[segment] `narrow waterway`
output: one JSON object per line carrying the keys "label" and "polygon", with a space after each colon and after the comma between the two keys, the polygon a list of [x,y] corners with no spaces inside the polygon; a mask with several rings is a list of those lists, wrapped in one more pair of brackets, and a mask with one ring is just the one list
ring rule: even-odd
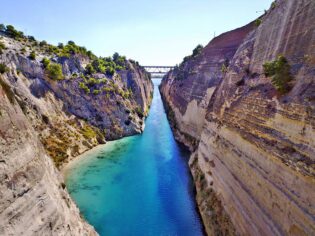
{"label": "narrow waterway", "polygon": [[161,236],[171,236],[175,235],[182,236],[194,236],[203,235],[201,221],[196,209],[192,181],[188,166],[188,154],[175,141],[168,122],[158,88],[160,80],[154,80],[155,89],[151,109],[146,122],[146,127],[143,134],[111,142],[86,153],[83,157],[69,165],[65,171],[66,183],[68,190],[80,209],[85,219],[92,224],[100,235],[113,236],[140,236],[144,235]]}

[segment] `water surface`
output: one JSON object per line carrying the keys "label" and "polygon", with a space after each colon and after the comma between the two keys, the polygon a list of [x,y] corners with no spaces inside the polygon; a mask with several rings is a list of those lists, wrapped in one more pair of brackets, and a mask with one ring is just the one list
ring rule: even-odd
{"label": "water surface", "polygon": [[193,236],[204,235],[195,203],[192,182],[188,167],[188,154],[175,141],[166,116],[158,89],[159,80],[154,80],[155,89],[150,114],[146,121],[146,127],[143,134],[111,142],[86,153],[83,157],[69,165],[65,173],[67,187],[72,197],[77,204],[86,220],[95,227],[96,231],[101,235],[116,236],[123,236],[127,235],[134,236],[150,235],[155,236],[171,236],[175,235],[184,236]]}

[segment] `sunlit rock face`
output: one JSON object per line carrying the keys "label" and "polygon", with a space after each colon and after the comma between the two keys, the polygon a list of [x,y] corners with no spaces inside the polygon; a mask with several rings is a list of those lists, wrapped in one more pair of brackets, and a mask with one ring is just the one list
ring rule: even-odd
{"label": "sunlit rock face", "polygon": [[[87,75],[85,67],[93,62],[88,56],[77,54],[66,57],[59,57],[48,52],[42,47],[32,47],[36,54],[36,60],[31,60],[28,56],[30,52],[30,43],[26,41],[17,41],[2,33],[1,41],[6,47],[0,57],[0,63],[8,66],[8,71],[2,75],[2,80],[6,82],[13,92],[23,112],[39,135],[40,139],[48,153],[55,161],[59,167],[81,153],[107,140],[111,140],[143,132],[144,126],[144,119],[148,112],[152,97],[153,87],[149,74],[134,61],[126,61],[126,68],[117,71],[112,75],[97,73]],[[64,79],[60,80],[53,80],[48,78],[46,69],[41,61],[44,58],[50,58],[51,63],[59,63],[62,67]],[[90,87],[88,92],[81,87],[82,83]]]}
{"label": "sunlit rock face", "polygon": [[184,62],[177,68],[169,73],[162,81],[160,89],[167,106],[169,107],[172,114],[168,117],[175,121],[170,123],[173,125],[173,131],[177,134],[176,138],[187,145],[192,151],[199,141],[205,119],[206,112],[209,101],[213,95],[215,89],[222,80],[224,75],[223,65],[228,66],[236,51],[246,36],[253,28],[254,23],[248,25],[221,35],[214,39],[197,55]]}
{"label": "sunlit rock face", "polygon": [[[278,0],[261,19],[261,24],[251,29],[244,38],[229,62],[229,66],[213,89],[213,93],[206,106],[205,118],[199,136],[192,132],[200,141],[196,144],[190,160],[190,165],[196,183],[198,204],[208,234],[212,235],[217,233],[249,235],[313,235],[315,231],[315,174],[314,170],[315,158],[315,52],[315,24],[315,1]],[[293,78],[290,91],[282,95],[272,86],[271,78],[264,76],[263,63],[274,60],[281,54],[289,61]],[[161,91],[170,110],[176,113],[176,109],[186,111],[187,106],[178,99],[182,93],[181,88],[189,88],[193,90],[195,86],[200,86],[205,92],[212,86],[189,81],[189,77],[177,82],[169,75],[164,80]],[[178,122],[186,122],[175,116],[174,123],[178,133],[187,131]],[[191,103],[196,99],[187,95],[186,99]],[[193,116],[200,118],[204,114],[196,112]],[[183,83],[177,88],[174,83]],[[205,48],[200,55],[206,53]],[[211,76],[205,76],[210,81]],[[208,97],[203,94],[202,99]]]}
{"label": "sunlit rock face", "polygon": [[5,89],[1,81],[0,93],[0,160],[0,235],[96,235],[95,230],[81,219],[79,211],[69,196],[65,188],[62,178],[50,158],[46,153],[34,130],[14,97],[14,94]]}

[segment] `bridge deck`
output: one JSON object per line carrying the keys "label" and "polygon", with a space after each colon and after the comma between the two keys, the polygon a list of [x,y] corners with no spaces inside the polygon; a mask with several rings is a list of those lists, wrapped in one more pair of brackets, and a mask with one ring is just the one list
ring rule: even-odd
{"label": "bridge deck", "polygon": [[175,67],[173,66],[142,66],[144,67],[146,71],[150,73],[152,77],[157,77],[161,78],[171,70]]}

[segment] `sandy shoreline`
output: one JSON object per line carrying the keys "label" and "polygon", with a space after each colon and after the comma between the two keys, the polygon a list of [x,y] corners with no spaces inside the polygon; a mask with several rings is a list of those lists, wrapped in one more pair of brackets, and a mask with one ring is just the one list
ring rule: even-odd
{"label": "sandy shoreline", "polygon": [[60,170],[60,172],[65,179],[65,175],[66,176],[68,170],[72,167],[76,165],[84,160],[92,154],[99,151],[105,147],[105,146],[109,146],[110,142],[111,143],[115,141],[109,141],[105,144],[102,144],[92,148],[93,149],[88,150],[74,158],[64,165]]}

